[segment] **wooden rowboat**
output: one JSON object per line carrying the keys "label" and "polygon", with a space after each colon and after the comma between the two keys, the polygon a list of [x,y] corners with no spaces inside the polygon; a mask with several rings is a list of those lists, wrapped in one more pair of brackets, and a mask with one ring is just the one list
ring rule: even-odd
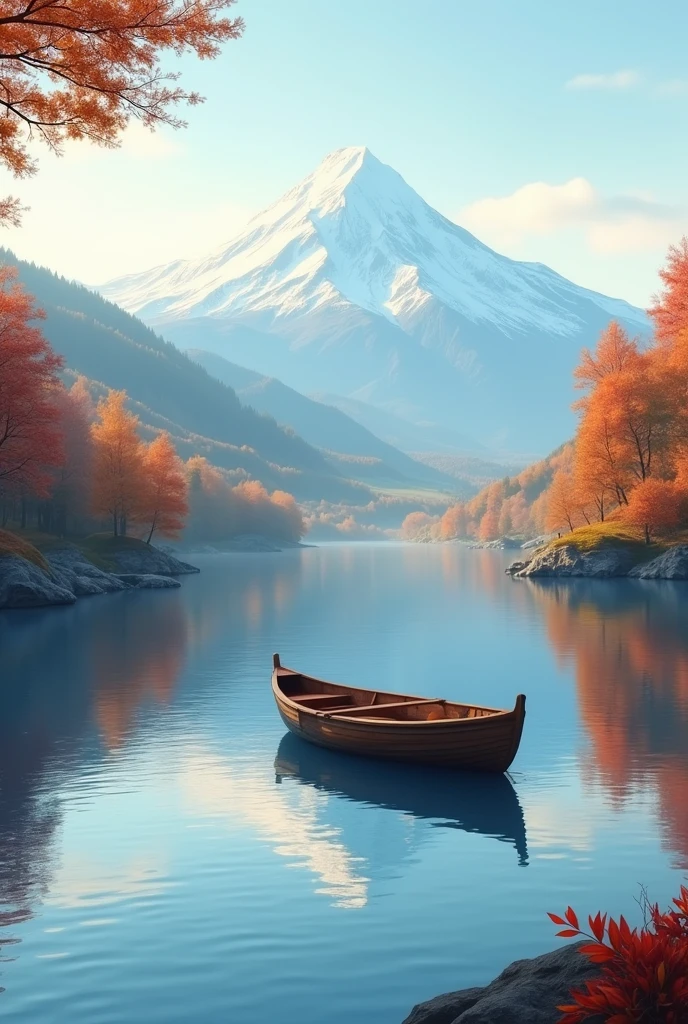
{"label": "wooden rowboat", "polygon": [[509,711],[430,698],[425,698],[342,685],[315,678],[281,666],[279,655],[273,655],[272,688],[279,712],[287,728],[300,738],[327,748],[358,755],[473,770],[505,772],[513,761],[519,747],[525,716],[525,695],[518,695],[514,709]]}

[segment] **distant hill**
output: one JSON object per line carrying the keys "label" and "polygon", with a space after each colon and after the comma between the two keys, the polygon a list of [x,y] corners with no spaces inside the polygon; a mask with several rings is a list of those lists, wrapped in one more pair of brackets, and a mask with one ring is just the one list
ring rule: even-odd
{"label": "distant hill", "polygon": [[125,390],[145,425],[168,429],[178,441],[184,457],[198,452],[223,469],[242,471],[260,479],[269,488],[285,488],[303,500],[323,500],[364,504],[374,496],[367,488],[346,478],[318,451],[293,432],[284,430],[271,418],[242,405],[233,389],[207,373],[202,367],[128,313],[88,289],[33,264],[20,261],[9,250],[0,250],[0,262],[17,266],[20,278],[48,315],[41,327],[54,349],[65,358],[67,370],[84,375],[97,386]]}
{"label": "distant hill", "polygon": [[331,453],[333,461],[340,466],[342,473],[373,481],[403,481],[456,491],[456,482],[453,476],[432,465],[415,460],[379,438],[361,424],[333,406],[308,398],[274,378],[268,377],[230,362],[217,354],[197,349],[189,349],[187,354],[217,379],[232,387],[241,401],[260,412],[270,415],[280,424],[291,428],[310,444]]}
{"label": "distant hill", "polygon": [[486,458],[490,458],[490,451],[471,437],[452,428],[434,423],[416,423],[362,400],[326,392],[313,392],[310,397],[316,401],[336,408],[389,444],[407,453],[413,452],[446,453]]}

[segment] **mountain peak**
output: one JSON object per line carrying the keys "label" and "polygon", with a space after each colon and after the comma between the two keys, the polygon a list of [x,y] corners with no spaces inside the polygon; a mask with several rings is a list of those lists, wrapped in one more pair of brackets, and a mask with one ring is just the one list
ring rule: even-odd
{"label": "mountain peak", "polygon": [[[365,146],[351,146],[329,153],[312,173],[251,220],[228,244],[205,258],[174,264],[107,284],[103,293],[175,338],[208,338],[204,345],[298,387],[300,377],[285,364],[293,358],[310,390],[339,391],[433,423],[440,405],[458,430],[479,422],[484,440],[508,429],[521,450],[535,451],[540,421],[526,424],[521,408],[513,421],[506,417],[507,396],[519,394],[515,381],[528,382],[545,364],[567,381],[581,346],[591,344],[610,316],[645,330],[645,315],[624,303],[579,288],[547,268],[513,261],[495,252],[428,205],[397,171],[377,159]],[[563,417],[554,397],[542,416],[570,424],[551,440],[564,438],[571,422],[565,400]],[[546,409],[541,397],[536,409]]]}
{"label": "mountain peak", "polygon": [[333,210],[342,204],[344,192],[352,182],[366,179],[368,189],[372,184],[372,179],[378,176],[380,171],[394,174],[391,168],[387,168],[364,146],[350,146],[333,151],[326,156],[311,174],[290,193],[290,197],[297,194],[307,194],[312,208],[322,214]]}

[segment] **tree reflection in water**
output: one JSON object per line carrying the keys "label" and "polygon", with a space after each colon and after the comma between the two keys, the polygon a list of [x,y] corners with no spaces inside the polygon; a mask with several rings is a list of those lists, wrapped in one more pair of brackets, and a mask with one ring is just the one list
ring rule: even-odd
{"label": "tree reflection in water", "polygon": [[678,855],[678,867],[688,867],[688,650],[688,594],[685,584],[621,581],[578,581],[559,582],[529,581],[528,586],[544,615],[548,638],[561,661],[573,661],[582,720],[591,742],[583,766],[588,780],[602,782],[612,802],[621,806],[638,793],[650,791],[657,803],[664,845]]}

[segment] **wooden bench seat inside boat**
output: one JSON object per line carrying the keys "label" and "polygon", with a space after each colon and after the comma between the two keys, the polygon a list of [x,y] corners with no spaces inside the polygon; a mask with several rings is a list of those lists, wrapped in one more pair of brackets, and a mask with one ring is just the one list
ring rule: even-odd
{"label": "wooden bench seat inside boat", "polygon": [[[444,702],[440,700],[424,698],[397,702],[380,703],[365,705],[356,705],[346,708],[329,710],[323,713],[327,715],[337,716],[373,718],[380,718],[384,719],[388,717],[401,718],[422,718],[427,720],[425,715],[417,715],[413,713],[422,706],[424,711],[430,706],[434,706],[440,714],[436,717],[445,717]],[[409,715],[403,714],[408,709]]]}
{"label": "wooden bench seat inside boat", "polygon": [[333,694],[321,693],[319,694],[296,694],[291,698],[298,703],[319,710],[325,708],[341,708],[354,706],[354,701],[352,696],[348,694]]}

